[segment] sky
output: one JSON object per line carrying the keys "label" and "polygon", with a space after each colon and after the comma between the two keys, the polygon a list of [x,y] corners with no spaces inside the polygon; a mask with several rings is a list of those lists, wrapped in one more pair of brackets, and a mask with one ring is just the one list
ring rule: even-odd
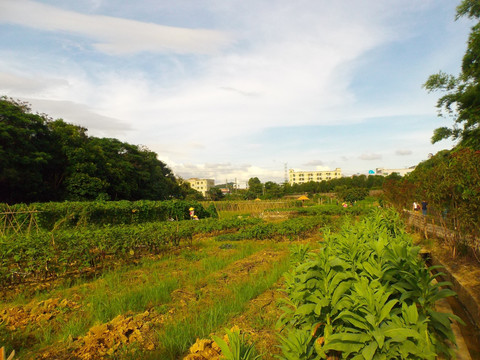
{"label": "sky", "polygon": [[36,0],[0,0],[0,95],[30,102],[33,111],[86,127],[90,136],[116,138],[127,143],[146,146],[179,177],[213,178],[217,184],[236,181],[241,187],[253,176],[265,181],[284,182],[286,168],[305,171],[341,168],[344,175],[365,174],[377,168],[404,168],[416,165],[438,151],[454,146],[450,141],[430,144],[434,128],[452,125],[452,120],[439,118],[435,104],[441,93],[427,93],[422,87],[429,76],[440,71],[458,75],[472,23],[465,19],[455,20],[457,0],[176,0]]}

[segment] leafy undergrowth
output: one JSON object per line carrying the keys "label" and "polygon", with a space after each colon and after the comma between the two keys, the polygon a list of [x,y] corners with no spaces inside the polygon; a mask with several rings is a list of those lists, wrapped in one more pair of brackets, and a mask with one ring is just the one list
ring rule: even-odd
{"label": "leafy undergrowth", "polygon": [[314,255],[310,255],[286,276],[286,291],[288,295],[279,324],[283,330],[281,360],[302,360],[325,359],[333,356],[345,359],[435,359],[439,355],[448,358],[454,355],[453,351],[455,340],[450,324],[452,320],[461,321],[457,316],[436,311],[435,303],[439,300],[456,294],[447,288],[450,284],[446,282],[436,283],[435,278],[439,276],[430,274],[435,267],[427,268],[419,256],[420,247],[413,247],[411,238],[405,233],[398,215],[392,211],[379,211],[355,225],[345,225],[340,232],[326,237],[323,250]]}

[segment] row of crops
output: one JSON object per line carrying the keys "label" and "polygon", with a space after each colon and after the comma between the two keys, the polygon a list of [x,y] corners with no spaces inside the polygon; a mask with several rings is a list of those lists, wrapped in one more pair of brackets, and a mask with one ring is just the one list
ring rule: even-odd
{"label": "row of crops", "polygon": [[200,218],[217,217],[217,213],[213,203],[205,207],[198,202],[185,200],[155,201],[141,200],[143,201],[81,202],[56,202],[8,205],[0,203],[0,214],[4,217],[3,222],[21,224],[26,227],[32,223],[30,218],[33,214],[35,225],[41,229],[50,230],[54,229],[96,225],[96,226],[109,225],[139,224],[148,222],[165,221],[169,219],[180,220],[189,219],[189,208],[195,208],[195,213]]}
{"label": "row of crops", "polygon": [[43,230],[26,234],[13,234],[0,236],[0,283],[5,284],[17,283],[33,278],[43,278],[89,268],[100,269],[116,260],[127,263],[147,254],[157,254],[183,242],[189,242],[195,234],[216,234],[219,240],[267,239],[294,239],[330,222],[330,217],[299,217],[276,223],[268,223],[258,218],[203,219],[199,221],[171,221],[146,223],[131,225],[113,225],[69,228],[52,231]]}
{"label": "row of crops", "polygon": [[326,235],[322,251],[310,254],[303,246],[297,249],[298,265],[286,275],[286,292],[288,296],[283,307],[283,312],[278,325],[282,329],[281,348],[284,360],[307,360],[333,358],[352,359],[434,359],[439,355],[448,358],[454,356],[450,344],[455,342],[449,319],[462,320],[451,314],[440,313],[435,310],[435,302],[445,297],[452,296],[454,292],[443,287],[450,284],[435,281],[438,275],[431,275],[432,268],[427,268],[419,255],[419,248],[412,245],[411,239],[403,230],[398,214],[392,211],[379,211],[355,224],[344,225],[340,231]]}
{"label": "row of crops", "polygon": [[[200,218],[218,218],[217,207],[223,207],[215,203],[203,204],[195,201],[185,200],[153,201],[143,200],[142,201],[80,202],[56,202],[8,205],[0,203],[0,225],[7,226],[1,233],[8,232],[8,226],[17,227],[14,232],[21,232],[32,227],[46,230],[75,228],[87,226],[119,225],[134,224],[172,220],[185,220],[190,218],[189,209],[194,208],[196,215]],[[344,208],[339,205],[317,205],[305,207],[293,207],[296,202],[285,203],[265,202],[262,208],[271,207],[263,211],[294,211],[298,214],[311,216],[320,215],[359,215],[367,212],[371,206],[361,204]],[[279,205],[284,207],[278,208],[274,207]],[[285,204],[292,205],[287,208]],[[253,204],[258,206],[258,202]]]}

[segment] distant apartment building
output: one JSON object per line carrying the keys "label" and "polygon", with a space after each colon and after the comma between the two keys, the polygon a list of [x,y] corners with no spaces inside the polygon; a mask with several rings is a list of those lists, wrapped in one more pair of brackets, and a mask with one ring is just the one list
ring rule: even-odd
{"label": "distant apartment building", "polygon": [[318,182],[325,181],[333,179],[342,177],[341,169],[337,168],[335,170],[315,171],[295,171],[292,169],[289,170],[289,181],[290,185],[297,184],[301,184],[306,183],[311,181]]}
{"label": "distant apartment building", "polygon": [[415,166],[413,166],[409,168],[395,169],[376,168],[376,175],[387,176],[393,174],[391,173],[396,173],[400,175],[400,176],[404,176],[410,173],[414,170],[415,170]]}
{"label": "distant apartment building", "polygon": [[186,180],[194,190],[196,190],[200,192],[205,196],[209,189],[210,189],[215,186],[215,182],[214,179],[207,179],[191,178]]}

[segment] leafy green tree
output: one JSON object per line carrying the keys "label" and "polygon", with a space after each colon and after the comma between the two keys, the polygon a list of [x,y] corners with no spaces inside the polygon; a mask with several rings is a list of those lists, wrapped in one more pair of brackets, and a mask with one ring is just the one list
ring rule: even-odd
{"label": "leafy green tree", "polygon": [[279,198],[283,196],[283,190],[282,186],[276,183],[271,181],[267,181],[264,186],[265,190],[265,197],[270,199],[274,199]]}
{"label": "leafy green tree", "polygon": [[54,137],[57,150],[57,164],[51,173],[53,177],[54,185],[57,196],[62,200],[67,198],[67,186],[69,181],[65,181],[74,175],[81,171],[76,164],[80,162],[85,162],[85,147],[88,141],[87,129],[80,126],[69,124],[65,122],[61,119],[57,119],[48,123],[48,127]]}
{"label": "leafy green tree", "polygon": [[192,188],[190,184],[182,179],[181,177],[177,177],[175,181],[179,184],[178,186],[177,197],[181,199],[192,200],[200,201],[204,201],[205,199],[202,193]]}
{"label": "leafy green tree", "polygon": [[356,201],[360,201],[366,199],[364,198],[368,195],[368,191],[367,189],[358,187],[353,187],[355,188],[349,188],[346,192],[344,198],[344,200],[350,203],[355,203]]}
{"label": "leafy green tree", "polygon": [[54,188],[49,175],[56,154],[55,141],[47,126],[49,120],[45,115],[32,114],[28,104],[1,96],[0,101],[0,202],[6,202],[10,203],[35,201],[41,199],[46,200],[51,197]]}
{"label": "leafy green tree", "polygon": [[261,196],[263,192],[263,186],[261,182],[258,178],[259,177],[253,177],[255,178],[250,178],[248,182],[248,190],[247,195],[248,193],[250,197],[252,196],[257,197]]}
{"label": "leafy green tree", "polygon": [[32,114],[28,104],[2,97],[0,103],[0,202],[14,203],[19,202],[107,199],[118,200],[163,200],[173,198],[184,198],[186,195],[167,165],[157,158],[157,154],[146,148],[122,142],[116,139],[89,137],[86,128],[66,123],[61,119],[54,120],[45,115]]}
{"label": "leafy green tree", "polygon": [[220,188],[216,187],[211,187],[207,192],[207,196],[210,200],[215,201],[222,200],[220,199],[224,198],[224,194],[222,192]]}
{"label": "leafy green tree", "polygon": [[480,6],[477,0],[463,0],[457,8],[456,20],[465,16],[478,22],[471,29],[468,42],[468,47],[462,61],[461,73],[457,76],[451,75],[441,72],[430,76],[424,86],[427,91],[441,91],[445,93],[437,102],[437,106],[440,116],[448,116],[454,118],[454,123],[452,127],[442,127],[435,129],[432,141],[434,143],[444,139],[451,138],[454,140],[459,140],[459,145],[469,147],[480,150],[480,60],[480,21]]}

